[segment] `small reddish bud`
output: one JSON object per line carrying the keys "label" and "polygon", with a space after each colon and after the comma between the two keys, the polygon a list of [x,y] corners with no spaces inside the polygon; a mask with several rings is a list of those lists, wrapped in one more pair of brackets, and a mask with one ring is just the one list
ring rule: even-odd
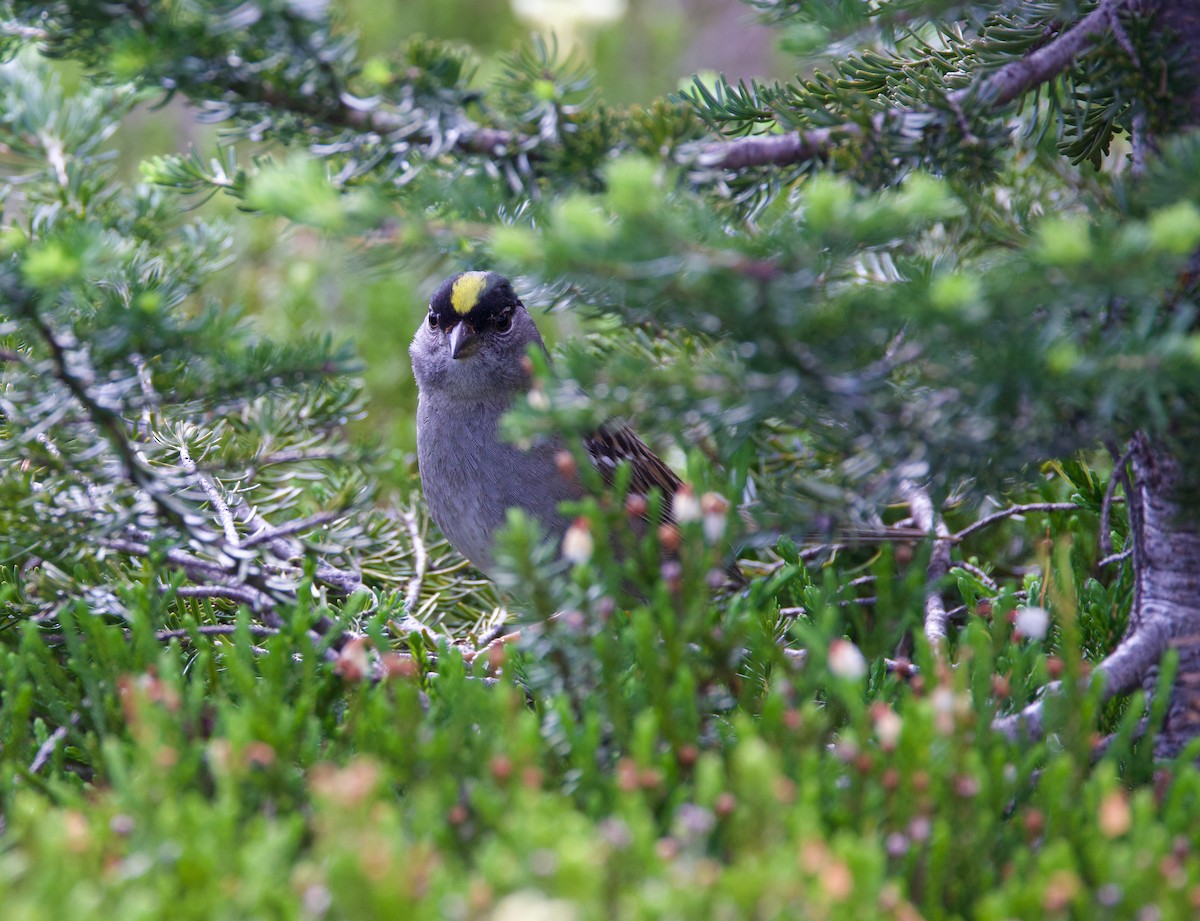
{"label": "small reddish bud", "polygon": [[679,843],[673,838],[669,837],[665,837],[658,840],[655,847],[656,852],[659,857],[665,861],[673,861],[678,855],[680,850]]}
{"label": "small reddish bud", "polygon": [[1047,669],[1047,674],[1054,680],[1061,678],[1065,668],[1065,664],[1061,658],[1057,656],[1049,656],[1046,661]]}
{"label": "small reddish bud", "polygon": [[697,747],[691,743],[687,743],[680,747],[677,753],[677,759],[680,765],[686,768],[690,768],[695,765],[699,757],[699,751]]}
{"label": "small reddish bud", "polygon": [[416,662],[409,655],[393,652],[384,656],[381,663],[384,675],[387,680],[412,678],[418,674],[418,668]]}
{"label": "small reddish bud", "polygon": [[568,450],[559,450],[555,456],[555,464],[560,474],[565,478],[574,479],[578,471],[577,464],[573,455]]}
{"label": "small reddish bud", "polygon": [[497,754],[491,759],[489,767],[492,775],[495,780],[500,783],[506,783],[512,777],[513,767],[511,759],[506,754]]}
{"label": "small reddish bud", "polygon": [[498,643],[490,646],[487,651],[487,666],[490,673],[499,673],[506,662],[507,656],[506,646]]}
{"label": "small reddish bud", "polygon": [[363,680],[367,675],[369,668],[369,658],[370,640],[364,637],[359,637],[349,641],[340,652],[333,671],[348,682],[357,682]]}
{"label": "small reddish bud", "polygon": [[662,524],[658,530],[658,537],[660,546],[668,553],[673,553],[677,551],[681,542],[681,538],[679,530],[673,525],[669,524]]}
{"label": "small reddish bud", "polygon": [[1039,838],[1044,831],[1045,825],[1045,816],[1039,809],[1027,809],[1022,816],[1022,820],[1028,839]]}
{"label": "small reddish bud", "polygon": [[637,520],[645,518],[648,513],[648,504],[646,499],[643,495],[637,494],[630,494],[626,497],[625,504],[625,513],[630,519]]}
{"label": "small reddish bud", "polygon": [[732,793],[728,792],[723,792],[717,796],[712,809],[718,818],[725,818],[732,814],[736,807],[736,799]]}
{"label": "small reddish bud", "polygon": [[242,756],[245,763],[252,766],[267,767],[274,763],[276,759],[276,753],[273,747],[266,743],[259,740],[250,742],[243,751]]}
{"label": "small reddish bud", "polygon": [[1172,772],[1166,769],[1160,769],[1155,772],[1153,776],[1153,783],[1154,793],[1157,805],[1161,807],[1170,788],[1173,777]]}
{"label": "small reddish bud", "polygon": [[622,792],[632,792],[638,789],[639,782],[638,769],[635,763],[630,758],[623,758],[618,762],[616,770],[617,786]]}

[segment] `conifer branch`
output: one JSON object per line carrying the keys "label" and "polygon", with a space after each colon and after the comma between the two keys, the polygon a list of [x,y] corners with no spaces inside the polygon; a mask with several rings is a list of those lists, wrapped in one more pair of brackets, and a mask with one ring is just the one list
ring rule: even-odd
{"label": "conifer branch", "polygon": [[[971,101],[979,101],[989,112],[1000,109],[1037,87],[1055,78],[1092,47],[1097,39],[1109,30],[1116,32],[1119,40],[1129,41],[1117,24],[1118,13],[1133,0],[1103,0],[1097,7],[1052,41],[1018,60],[1011,62],[977,83],[945,95],[944,100],[961,121],[965,121],[964,111]],[[759,166],[783,166],[826,158],[837,143],[863,136],[862,127],[848,123],[841,126],[773,135],[760,135],[712,143],[704,147],[698,159],[700,165],[712,168],[738,170]],[[888,120],[910,114],[910,110],[894,109],[871,118],[871,133],[881,133]]]}
{"label": "conifer branch", "polygon": [[961,101],[973,96],[992,109],[1001,108],[1033,89],[1055,78],[1092,47],[1095,40],[1114,27],[1117,15],[1122,7],[1129,5],[1132,0],[1103,0],[1092,11],[1055,39],[1024,57],[1001,68],[978,84],[958,91],[950,96]]}
{"label": "conifer branch", "polygon": [[222,526],[227,541],[236,545],[239,541],[235,523],[229,508],[214,479],[198,469],[191,456],[185,440],[181,438],[177,447],[181,465],[186,473],[196,478]]}
{"label": "conifer branch", "polygon": [[739,170],[754,166],[772,165],[779,166],[811,160],[824,159],[836,141],[861,136],[862,130],[856,125],[846,125],[835,130],[826,128],[783,134],[753,136],[705,145],[698,159],[699,165],[711,168]]}

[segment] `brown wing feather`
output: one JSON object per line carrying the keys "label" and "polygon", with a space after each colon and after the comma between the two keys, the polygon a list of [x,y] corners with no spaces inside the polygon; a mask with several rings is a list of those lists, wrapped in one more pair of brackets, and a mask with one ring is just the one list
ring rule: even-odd
{"label": "brown wing feather", "polygon": [[585,446],[594,465],[608,484],[612,484],[619,464],[627,460],[631,466],[630,493],[646,496],[653,489],[661,490],[664,502],[664,517],[670,521],[671,500],[683,481],[660,459],[626,426],[609,422],[585,439]]}
{"label": "brown wing feather", "polygon": [[[672,500],[676,492],[683,484],[680,478],[637,437],[628,427],[618,423],[609,422],[585,438],[585,446],[594,465],[599,471],[607,484],[612,485],[619,464],[627,460],[632,468],[629,489],[632,494],[646,495],[655,488],[661,491],[663,498],[660,522],[673,525]],[[727,566],[728,587],[739,590],[747,586],[744,576],[734,561]]]}

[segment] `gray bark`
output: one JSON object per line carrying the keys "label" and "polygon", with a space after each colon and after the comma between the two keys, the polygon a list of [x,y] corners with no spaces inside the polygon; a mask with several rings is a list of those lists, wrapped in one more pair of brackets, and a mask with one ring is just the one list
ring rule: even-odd
{"label": "gray bark", "polygon": [[[1138,434],[1131,460],[1141,519],[1135,556],[1136,590],[1128,635],[1122,644],[1148,641],[1166,651],[1169,647],[1179,654],[1178,664],[1163,726],[1155,743],[1156,756],[1176,756],[1188,742],[1200,734],[1200,528],[1194,504],[1187,501],[1188,486],[1180,457],[1162,440]],[[1158,691],[1159,665],[1147,669],[1140,682],[1148,695]]]}

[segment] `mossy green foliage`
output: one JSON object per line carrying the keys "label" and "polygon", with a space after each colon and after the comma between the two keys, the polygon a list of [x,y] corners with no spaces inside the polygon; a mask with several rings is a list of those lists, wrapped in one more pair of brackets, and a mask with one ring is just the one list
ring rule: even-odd
{"label": "mossy green foliage", "polygon": [[[794,568],[732,604],[701,603],[685,617],[666,597],[624,609],[596,607],[548,622],[516,646],[467,663],[455,648],[437,649],[436,661],[385,658],[381,680],[365,679],[349,662],[327,665],[307,630],[322,610],[302,605],[289,613],[290,629],[262,641],[243,627],[227,637],[156,638],[153,606],[132,604],[125,630],[103,622],[80,604],[64,612],[55,638],[26,623],[3,643],[0,783],[5,821],[0,890],[8,918],[302,917],[514,917],[539,910],[561,918],[738,917],[790,918],[1129,917],[1151,905],[1166,919],[1193,916],[1200,859],[1193,846],[1200,776],[1190,765],[1154,767],[1117,719],[1118,737],[1097,765],[1090,764],[1092,699],[1069,693],[1051,717],[1050,742],[1012,745],[986,729],[998,706],[1054,673],[1077,673],[1086,618],[1073,619],[1067,601],[1052,605],[1059,627],[1044,644],[1014,636],[1001,598],[990,621],[972,622],[945,666],[919,653],[920,678],[903,680],[875,664],[860,678],[826,659],[832,643],[848,633],[868,647],[872,637],[841,614],[837,591]],[[786,628],[810,653],[803,665],[784,659],[774,637],[774,603],[800,596],[815,614]],[[1055,529],[1054,595],[1073,591],[1069,529]],[[894,623],[911,618],[914,595],[877,614]],[[64,726],[63,738],[47,742],[51,726]],[[572,667],[586,649],[591,669]]]}
{"label": "mossy green foliage", "polygon": [[[1163,295],[1199,236],[1200,143],[1170,134],[1164,96],[1130,77],[1162,44],[1127,15],[1122,39],[1051,86],[1012,137],[1013,111],[979,111],[948,98],[970,78],[1039,47],[1072,10],[1053,2],[966,11],[976,36],[932,19],[955,4],[757,3],[785,26],[783,48],[800,56],[871,27],[882,51],[845,55],[789,85],[700,81],[686,94],[622,111],[600,101],[581,60],[538,40],[484,66],[458,44],[416,37],[359,55],[320,3],[97,4],[9,2],[0,52],[31,43],[78,64],[79,93],[64,93],[29,51],[0,68],[2,167],[14,183],[0,229],[0,909],[5,919],[174,918],[1192,918],[1200,908],[1200,778],[1190,760],[1155,765],[1146,739],[1161,718],[1162,699],[1101,702],[1081,680],[1126,629],[1132,564],[1120,556],[1130,532],[1120,504],[1103,513],[1112,466],[1080,451],[1138,428],[1192,438],[1198,356],[1192,291]],[[451,551],[421,511],[411,462],[349,441],[364,425],[363,373],[378,417],[391,404],[387,445],[411,446],[405,347],[433,278],[481,265],[511,273],[531,309],[576,307],[586,323],[549,365],[536,355],[536,396],[505,421],[511,438],[592,427],[613,413],[692,450],[668,452],[699,496],[674,559],[622,499],[578,503],[579,548],[565,564],[515,515],[499,553],[521,640],[476,650],[501,615],[499,595]],[[103,153],[134,103],[183,94],[246,148],[150,158],[138,189],[118,185]],[[1009,501],[1057,504],[953,540],[944,593],[957,606],[944,659],[920,643],[929,543],[887,506],[899,479],[926,477],[953,533]],[[726,171],[706,162],[702,140],[814,127],[835,129],[828,161]],[[1135,114],[1162,130],[1161,158],[1141,176],[1071,172],[1062,160],[1098,162]],[[1064,692],[1046,701],[1046,740],[1012,742],[989,728],[1059,679]],[[742,544],[750,589],[714,595],[732,543]],[[219,191],[240,237],[179,203]],[[885,132],[870,127],[881,106],[908,108]],[[278,550],[251,535],[289,527]],[[259,317],[254,335],[238,317],[237,302]]]}

